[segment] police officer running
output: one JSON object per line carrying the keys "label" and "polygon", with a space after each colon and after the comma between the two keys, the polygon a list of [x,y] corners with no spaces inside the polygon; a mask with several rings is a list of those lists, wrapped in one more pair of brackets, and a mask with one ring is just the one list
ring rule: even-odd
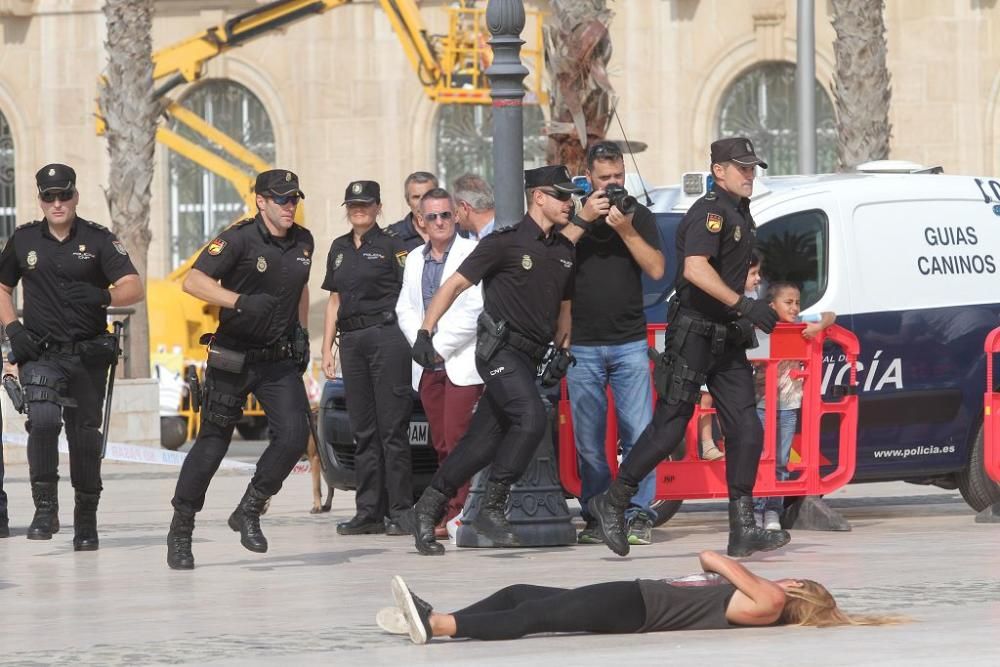
{"label": "police officer running", "polygon": [[414,508],[416,549],[423,555],[443,555],[444,547],[435,540],[434,527],[444,514],[449,499],[478,471],[492,463],[491,473],[485,487],[481,509],[472,525],[498,546],[519,546],[505,513],[511,486],[523,474],[547,427],[546,411],[535,383],[537,367],[553,340],[559,348],[550,367],[547,380],[554,385],[565,373],[573,357],[569,354],[570,300],[574,283],[574,249],[572,243],[553,228],[568,223],[574,194],[579,192],[564,165],[525,170],[528,213],[518,225],[497,230],[482,240],[451,277],[442,284],[427,309],[413,349],[413,359],[426,368],[433,368],[438,358],[430,333],[461,292],[483,281],[485,309],[480,318],[476,349],[476,368],[485,383],[485,389],[466,433],[440,467]]}
{"label": "police officer running", "polygon": [[373,181],[354,181],[347,186],[344,203],[352,230],[332,241],[323,288],[330,292],[324,321],[323,368],[328,379],[336,376],[332,347],[338,332],[349,422],[355,438],[356,516],[336,526],[339,535],[387,533],[398,537],[411,533],[407,511],[413,501],[411,461],[408,427],[412,407],[411,368],[408,343],[396,322],[395,307],[402,284],[407,249],[401,240],[378,227],[377,218],[381,211],[380,185]]}
{"label": "police officer running", "polygon": [[241,544],[252,552],[265,553],[269,546],[260,526],[260,516],[268,499],[277,492],[305,450],[309,431],[309,407],[302,376],[309,358],[306,324],[308,307],[308,279],[314,251],[313,234],[293,221],[299,200],[304,198],[296,174],[282,169],[259,173],[255,186],[258,215],[227,228],[200,253],[183,285],[185,292],[221,309],[219,330],[201,337],[208,349],[199,434],[181,469],[172,503],[175,510],[168,535],[168,566],[174,569],[194,569],[191,543],[195,513],[202,509],[208,486],[226,453],[248,395],[252,392],[265,410],[270,441],[241,500],[227,522],[231,529],[240,533]]}
{"label": "police officer running", "polygon": [[[62,164],[49,164],[35,174],[44,219],[17,227],[0,256],[0,316],[10,340],[12,362],[17,363],[28,414],[28,455],[30,480],[35,512],[27,533],[28,540],[49,540],[60,528],[58,513],[58,435],[64,421],[69,449],[71,479],[75,494],[73,550],[90,551],[99,549],[96,514],[101,493],[102,407],[109,370],[117,349],[113,336],[107,332],[107,306],[131,306],[144,298],[143,285],[123,245],[109,229],[75,215],[79,201],[74,169]],[[23,281],[24,324],[17,319],[12,293],[19,281]]]}
{"label": "police officer running", "polygon": [[787,531],[769,531],[755,526],[752,494],[763,443],[763,429],[755,414],[753,375],[745,353],[754,340],[753,325],[770,334],[778,317],[766,302],[742,295],[755,243],[756,227],[749,210],[756,165],[767,166],[755,153],[751,142],[744,138],[726,138],[711,145],[711,169],[716,183],[711,191],[694,203],[682,220],[676,234],[678,265],[683,268],[674,299],[670,302],[664,354],[655,356],[654,383],[659,395],[653,419],[620,467],[619,475],[607,491],[591,499],[587,508],[599,521],[609,548],[621,556],[629,553],[624,513],[641,480],[679,445],[700,394],[700,386],[705,382],[714,400],[726,441],[726,469],[729,497],[729,556],[741,556],[779,548],[791,541]]}

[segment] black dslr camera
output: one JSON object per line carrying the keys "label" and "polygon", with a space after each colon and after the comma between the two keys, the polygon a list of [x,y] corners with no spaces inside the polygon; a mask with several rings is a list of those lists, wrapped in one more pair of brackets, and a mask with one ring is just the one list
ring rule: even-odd
{"label": "black dslr camera", "polygon": [[623,215],[628,215],[634,212],[638,202],[636,198],[631,196],[625,188],[616,184],[610,184],[604,190],[610,204],[618,209]]}

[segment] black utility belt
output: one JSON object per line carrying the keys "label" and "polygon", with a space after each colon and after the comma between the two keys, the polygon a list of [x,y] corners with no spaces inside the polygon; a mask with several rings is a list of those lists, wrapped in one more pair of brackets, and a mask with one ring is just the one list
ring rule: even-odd
{"label": "black utility belt", "polygon": [[210,333],[202,336],[198,342],[208,347],[207,367],[231,373],[241,373],[247,362],[268,362],[279,361],[291,358],[296,355],[292,341],[283,341],[268,347],[243,350],[237,350],[221,346],[216,340],[214,334]]}
{"label": "black utility belt", "polygon": [[115,338],[113,334],[103,333],[92,338],[76,341],[65,342],[59,341],[46,341],[41,344],[42,352],[67,355],[77,355],[88,358],[107,359],[113,359],[115,351]]}
{"label": "black utility belt", "polygon": [[756,347],[757,342],[752,326],[741,327],[735,322],[716,322],[690,315],[681,308],[669,325],[679,331],[685,331],[706,338],[711,342],[713,354],[720,354],[727,344],[745,348]]}
{"label": "black utility belt", "polygon": [[395,312],[391,311],[385,311],[380,313],[368,315],[364,314],[338,319],[337,326],[338,331],[342,332],[350,332],[380,325],[394,324],[397,320]]}
{"label": "black utility belt", "polygon": [[479,316],[478,325],[476,354],[483,362],[488,362],[500,348],[507,346],[527,354],[536,364],[540,362],[550,347],[539,343],[513,330],[505,320],[495,320],[484,310]]}

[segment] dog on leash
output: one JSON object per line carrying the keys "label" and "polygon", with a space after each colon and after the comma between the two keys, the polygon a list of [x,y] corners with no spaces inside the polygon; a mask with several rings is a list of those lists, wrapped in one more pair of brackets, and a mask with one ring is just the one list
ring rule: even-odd
{"label": "dog on leash", "polygon": [[334,488],[328,485],[328,491],[326,501],[322,503],[322,464],[318,449],[318,434],[317,430],[318,408],[312,408],[310,412],[310,433],[307,445],[306,457],[309,462],[312,481],[312,507],[309,514],[317,514],[331,511]]}

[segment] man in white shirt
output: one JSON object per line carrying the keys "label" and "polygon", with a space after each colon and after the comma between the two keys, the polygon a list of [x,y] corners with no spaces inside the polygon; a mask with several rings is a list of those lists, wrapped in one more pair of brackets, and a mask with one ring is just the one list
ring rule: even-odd
{"label": "man in white shirt", "polygon": [[[479,286],[475,286],[462,294],[439,322],[434,335],[434,345],[441,359],[433,369],[425,369],[413,362],[413,387],[418,390],[429,423],[432,445],[441,463],[449,455],[467,428],[475,406],[482,392],[483,383],[475,367],[475,347],[477,320],[483,308],[482,292]],[[403,283],[396,307],[399,327],[412,346],[423,321],[426,307],[444,280],[451,276],[477,244],[476,240],[462,238],[457,235],[455,208],[449,192],[436,187],[422,197],[417,223],[428,240],[423,246],[411,252],[405,265]],[[437,537],[447,537],[445,523],[458,514],[464,505],[469,487],[468,482],[449,503],[444,521],[436,528]]]}

